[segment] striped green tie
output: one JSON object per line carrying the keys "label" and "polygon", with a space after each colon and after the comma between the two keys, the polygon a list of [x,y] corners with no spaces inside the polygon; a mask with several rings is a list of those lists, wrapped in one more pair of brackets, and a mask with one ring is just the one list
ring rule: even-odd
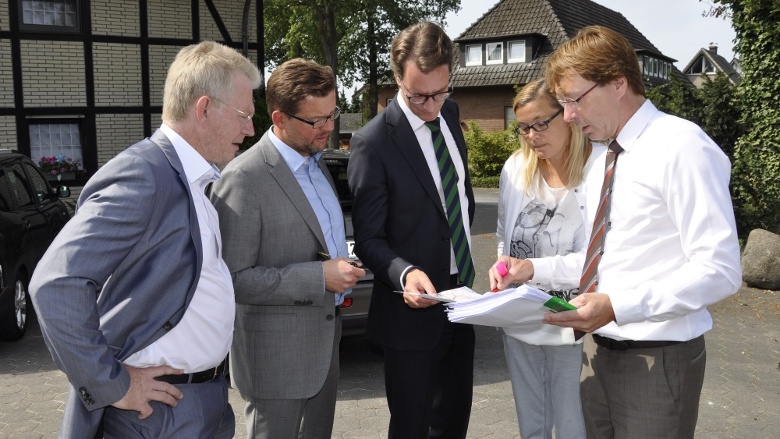
{"label": "striped green tie", "polygon": [[424,123],[431,131],[434,149],[440,173],[447,214],[448,222],[451,234],[451,240],[461,283],[471,288],[475,277],[474,267],[465,230],[458,189],[458,175],[450,156],[449,151],[440,128],[440,121],[438,117],[432,121]]}

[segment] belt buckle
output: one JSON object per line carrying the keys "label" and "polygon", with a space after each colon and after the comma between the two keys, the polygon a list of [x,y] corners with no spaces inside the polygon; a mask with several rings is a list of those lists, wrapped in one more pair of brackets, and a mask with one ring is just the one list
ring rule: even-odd
{"label": "belt buckle", "polygon": [[221,364],[214,368],[214,372],[212,377],[211,380],[213,380],[217,378],[219,373],[219,369],[221,365]]}

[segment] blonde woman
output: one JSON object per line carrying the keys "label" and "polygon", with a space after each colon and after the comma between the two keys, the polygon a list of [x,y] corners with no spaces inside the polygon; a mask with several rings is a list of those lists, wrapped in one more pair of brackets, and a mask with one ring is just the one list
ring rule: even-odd
{"label": "blonde woman", "polygon": [[[514,99],[513,106],[517,121],[516,130],[521,147],[505,162],[500,179],[497,230],[498,260],[489,273],[491,287],[506,287],[517,276],[519,268],[533,257],[536,274],[528,283],[567,301],[577,296],[579,278],[552,278],[558,264],[577,264],[575,254],[588,244],[584,242],[586,221],[584,178],[596,157],[603,154],[605,147],[591,143],[576,124],[564,122],[562,108],[543,80],[536,80],[523,87]],[[505,353],[510,373],[522,439],[551,438],[554,429],[557,438],[568,439],[586,438],[579,394],[582,345],[574,340],[573,330],[539,323],[536,327],[503,328]],[[495,267],[503,261],[511,272],[502,279]]]}

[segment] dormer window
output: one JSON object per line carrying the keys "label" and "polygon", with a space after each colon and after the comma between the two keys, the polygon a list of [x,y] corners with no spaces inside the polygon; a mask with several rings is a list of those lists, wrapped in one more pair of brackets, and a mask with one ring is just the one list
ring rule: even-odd
{"label": "dormer window", "polygon": [[487,59],[486,64],[503,64],[503,44],[500,42],[495,42],[493,43],[487,43],[486,46]]}
{"label": "dormer window", "polygon": [[526,62],[526,49],[524,40],[520,40],[516,41],[510,41],[508,44],[508,62],[515,63]]}
{"label": "dormer window", "polygon": [[701,56],[696,62],[691,65],[689,69],[684,73],[689,74],[716,73],[715,66],[705,56]]}
{"label": "dormer window", "polygon": [[466,48],[466,65],[469,66],[482,65],[482,45],[467,45]]}
{"label": "dormer window", "polygon": [[642,64],[643,75],[648,77],[665,79],[669,79],[672,69],[670,63],[659,59],[648,56],[643,56],[641,66]]}

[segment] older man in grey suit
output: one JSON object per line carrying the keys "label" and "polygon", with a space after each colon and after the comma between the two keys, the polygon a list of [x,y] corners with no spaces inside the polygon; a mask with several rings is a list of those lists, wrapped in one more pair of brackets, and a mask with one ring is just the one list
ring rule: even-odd
{"label": "older man in grey suit", "polygon": [[232,438],[236,424],[227,398],[227,384],[222,373],[232,335],[235,306],[230,275],[221,257],[218,218],[202,189],[220,175],[215,165],[231,160],[244,137],[255,134],[250,120],[253,111],[252,90],[261,84],[259,69],[233,49],[209,41],[183,48],[170,67],[165,86],[162,127],[150,137],[132,146],[104,165],[86,184],[79,199],[77,212],[50,246],[31,281],[30,290],[45,340],[56,364],[66,373],[71,387],[60,436],[68,438],[91,438],[99,434],[101,421],[107,438],[155,437]]}
{"label": "older man in grey suit", "polygon": [[218,212],[225,246],[225,259],[233,276],[237,308],[236,329],[230,356],[231,378],[246,402],[247,435],[251,438],[331,438],[339,373],[338,350],[341,328],[338,308],[343,296],[366,272],[348,261],[343,218],[333,182],[325,166],[318,159],[328,140],[340,110],[336,105],[335,80],[331,69],[310,61],[295,59],[282,63],[268,80],[266,98],[273,125],[257,144],[241,155],[226,168],[222,179],[213,186],[212,199]]}

